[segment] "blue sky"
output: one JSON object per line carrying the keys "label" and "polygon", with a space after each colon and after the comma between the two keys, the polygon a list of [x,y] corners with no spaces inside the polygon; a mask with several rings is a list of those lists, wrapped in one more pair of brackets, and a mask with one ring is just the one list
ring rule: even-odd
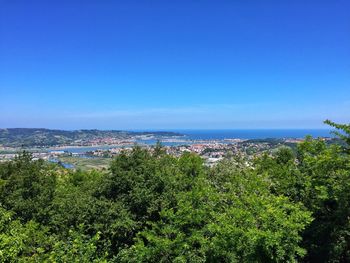
{"label": "blue sky", "polygon": [[249,0],[233,1],[183,1],[146,1],[91,1],[62,0],[35,1],[0,0],[0,127],[39,127],[69,129],[93,128],[106,129],[175,129],[296,128],[323,128],[322,121],[327,118],[340,122],[350,123],[350,1],[329,0],[257,1]]}

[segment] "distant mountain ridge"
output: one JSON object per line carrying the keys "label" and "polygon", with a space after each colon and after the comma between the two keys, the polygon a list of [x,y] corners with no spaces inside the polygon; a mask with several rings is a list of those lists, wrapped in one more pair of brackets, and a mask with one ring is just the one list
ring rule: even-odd
{"label": "distant mountain ridge", "polygon": [[182,134],[174,132],[161,131],[147,132],[141,132],[117,130],[100,130],[94,129],[72,130],[73,131],[41,128],[2,128],[0,131],[0,145],[10,147],[17,147],[24,146],[22,147],[39,146],[53,146],[66,144],[70,144],[78,140],[85,141],[101,138],[109,138],[107,137],[122,139],[129,139],[134,136],[143,135],[166,136],[181,136]]}

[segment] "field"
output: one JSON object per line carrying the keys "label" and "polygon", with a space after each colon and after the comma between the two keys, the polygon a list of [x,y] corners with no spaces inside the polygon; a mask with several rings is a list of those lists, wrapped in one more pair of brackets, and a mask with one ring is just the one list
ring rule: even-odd
{"label": "field", "polygon": [[108,169],[110,163],[112,159],[110,158],[89,158],[71,157],[60,157],[59,160],[64,163],[67,163],[75,165],[75,169],[79,169],[84,171],[96,169],[100,170],[107,169]]}

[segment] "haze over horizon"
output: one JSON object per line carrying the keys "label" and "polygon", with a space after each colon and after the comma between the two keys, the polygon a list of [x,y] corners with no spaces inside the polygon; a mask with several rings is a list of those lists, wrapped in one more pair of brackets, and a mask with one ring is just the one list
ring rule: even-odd
{"label": "haze over horizon", "polygon": [[270,0],[263,3],[259,1],[107,1],[103,3],[97,0],[83,1],[5,1],[0,2],[0,128],[21,127],[38,127],[70,130],[77,129],[161,130],[191,129],[327,128],[322,122],[327,119],[342,123],[350,123],[350,1],[284,1]]}

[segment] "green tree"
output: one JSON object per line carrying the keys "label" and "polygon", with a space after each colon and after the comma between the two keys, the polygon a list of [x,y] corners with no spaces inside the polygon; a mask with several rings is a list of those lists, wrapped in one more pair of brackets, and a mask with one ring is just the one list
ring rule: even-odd
{"label": "green tree", "polygon": [[53,237],[49,236],[48,229],[33,221],[30,221],[25,224],[14,218],[14,213],[10,211],[6,211],[4,208],[0,207],[0,262],[38,262],[41,256],[49,249],[53,242]]}
{"label": "green tree", "polygon": [[48,214],[55,190],[56,180],[56,172],[51,166],[46,164],[43,160],[32,161],[32,157],[30,153],[24,153],[19,155],[14,161],[5,164],[0,171],[0,178],[1,182],[0,187],[0,202],[6,209],[14,211],[16,216],[18,216],[25,222],[34,219],[39,222],[45,222],[48,218]]}
{"label": "green tree", "polygon": [[332,132],[347,144],[345,145],[347,145],[345,149],[348,154],[350,154],[350,124],[338,124],[333,122],[329,120],[327,120],[323,123],[330,125],[330,126],[335,128],[338,131],[334,131]]}
{"label": "green tree", "polygon": [[[256,161],[255,166],[255,172],[262,175],[269,184],[270,192],[276,195],[284,195],[294,202],[302,202],[305,207],[312,213],[313,220],[303,233],[303,246],[307,249],[308,253],[304,260],[307,262],[346,262],[350,261],[350,227],[349,223],[350,213],[350,196],[349,192],[350,182],[350,158],[347,149],[337,144],[328,144],[324,139],[314,139],[308,136],[302,143],[298,144],[296,158],[292,157],[283,153],[281,162],[281,153],[271,156],[266,155]],[[348,125],[340,125],[325,121],[340,130],[337,134],[342,138],[347,146],[349,137],[343,134],[348,134]]]}
{"label": "green tree", "polygon": [[184,188],[176,193],[176,205],[162,208],[160,220],[150,223],[149,227],[139,233],[135,245],[123,250],[119,256],[122,261],[129,262],[277,262],[294,261],[306,254],[299,244],[301,240],[300,233],[311,220],[310,213],[304,210],[300,205],[294,204],[285,197],[272,195],[263,180],[250,171],[243,174],[230,163],[224,163],[215,168],[209,176],[204,171],[202,166],[198,166],[191,155],[187,155],[180,158],[182,164],[186,164],[182,174],[183,180],[191,186]]}
{"label": "green tree", "polygon": [[100,238],[100,234],[98,233],[91,238],[79,231],[70,230],[67,239],[63,240],[59,240],[55,242],[51,250],[40,258],[40,261],[52,262],[63,263],[69,262],[76,263],[86,263],[95,262],[102,263],[107,262],[106,258],[107,254],[100,256],[98,254],[97,247],[97,243]]}

